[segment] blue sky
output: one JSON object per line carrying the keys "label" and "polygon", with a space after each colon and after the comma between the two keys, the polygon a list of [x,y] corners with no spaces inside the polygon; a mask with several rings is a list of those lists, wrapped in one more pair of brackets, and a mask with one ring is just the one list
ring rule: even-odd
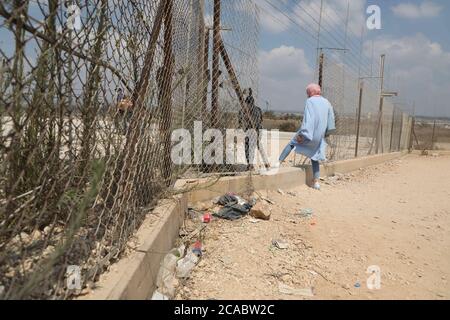
{"label": "blue sky", "polygon": [[[363,54],[361,66],[361,76],[368,76],[371,70],[375,75],[378,71],[379,54],[386,53],[386,89],[399,91],[400,97],[393,101],[406,111],[412,113],[414,102],[417,115],[438,116],[450,116],[450,2],[446,0],[394,0],[390,1],[372,0],[324,0],[322,28],[320,47],[344,47],[345,27],[348,2],[350,5],[349,10],[347,46],[351,49],[346,56],[347,76],[356,79],[359,65],[360,34],[368,16],[365,11],[369,5],[378,5],[381,10],[382,29],[370,31],[364,27]],[[315,74],[317,45],[317,23],[319,16],[320,0],[254,0],[260,8],[259,85],[258,97],[260,106],[265,108],[267,101],[272,110],[302,112],[305,97],[304,88],[309,82],[318,80]],[[352,99],[344,102],[345,109],[351,113],[354,107],[354,88],[345,87],[346,99]],[[0,36],[0,42],[3,50],[12,52],[12,42],[7,40],[4,29]],[[344,55],[333,52],[332,57],[336,63],[341,63]],[[376,109],[376,104],[372,104],[369,111]],[[270,3],[277,7],[281,12],[275,9]],[[372,61],[372,46],[374,59]]]}
{"label": "blue sky", "polygon": [[[358,67],[359,48],[361,31],[368,16],[365,11],[369,5],[378,5],[381,10],[382,30],[364,30],[362,68],[364,77],[370,68],[378,72],[379,54],[386,53],[387,89],[399,91],[401,96],[394,101],[406,111],[412,112],[412,106],[415,101],[417,114],[431,116],[450,116],[450,2],[443,0],[395,0],[391,1],[369,0],[350,0],[347,43],[351,51],[347,56],[348,69],[357,78],[355,71]],[[317,45],[315,38],[319,16],[320,0],[254,0],[260,8],[261,33],[260,38],[260,102],[264,107],[267,100],[273,110],[302,111],[304,97],[303,88],[306,83],[315,79],[316,49]],[[324,0],[323,28],[321,46],[344,47],[345,29],[348,0]],[[372,68],[372,44],[375,58]],[[282,11],[284,15],[269,4],[270,2]]]}

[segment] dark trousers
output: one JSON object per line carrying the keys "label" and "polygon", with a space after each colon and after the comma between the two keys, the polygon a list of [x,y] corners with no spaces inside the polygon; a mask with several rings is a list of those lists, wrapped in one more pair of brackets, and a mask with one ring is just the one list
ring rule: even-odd
{"label": "dark trousers", "polygon": [[256,147],[257,147],[260,152],[263,159],[263,161],[266,166],[271,164],[270,163],[265,152],[265,151],[260,142],[261,137],[260,136],[260,132],[261,131],[257,130],[255,135],[250,136],[249,138],[248,134],[245,138],[245,154],[247,163],[249,166],[253,165],[255,155]]}

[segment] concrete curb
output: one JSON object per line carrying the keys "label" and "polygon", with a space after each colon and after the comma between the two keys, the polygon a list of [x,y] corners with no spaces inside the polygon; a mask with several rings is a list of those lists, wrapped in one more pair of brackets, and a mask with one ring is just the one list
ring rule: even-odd
{"label": "concrete curb", "polygon": [[156,286],[156,280],[158,272],[160,268],[160,263],[164,257],[174,246],[179,233],[179,230],[183,223],[188,204],[186,195],[180,195],[173,199],[161,201],[158,206],[152,213],[152,216],[159,217],[159,221],[154,225],[146,219],[137,232],[136,236],[137,240],[141,245],[130,256],[122,258],[118,263],[114,264],[108,272],[102,275],[95,291],[80,299],[93,300],[144,300],[151,296]]}
{"label": "concrete curb", "polygon": [[[429,155],[436,154],[440,156],[443,156],[450,155],[450,150],[427,150]],[[411,152],[413,153],[411,154],[422,155],[422,151],[420,150],[415,150]]]}
{"label": "concrete curb", "polygon": [[[407,152],[395,152],[393,153],[385,154],[369,156],[359,158],[340,161],[329,163],[321,166],[321,173],[323,177],[330,176],[334,175],[335,173],[339,173],[343,174],[358,170],[363,167],[367,167],[392,160],[403,156],[407,154]],[[313,177],[311,164],[310,166],[306,166],[306,184],[310,185]]]}
{"label": "concrete curb", "polygon": [[[289,189],[306,183],[313,174],[309,165],[304,168],[282,168],[276,175],[266,176],[251,176],[225,177],[213,185],[209,185],[203,180],[189,186],[196,189],[170,200],[161,201],[159,205],[139,229],[136,236],[138,241],[141,245],[129,256],[122,259],[111,267],[110,271],[102,275],[95,291],[80,299],[95,300],[142,300],[149,299],[156,288],[156,278],[163,258],[174,246],[187,209],[188,203],[194,203],[200,201],[205,201],[229,192],[241,193],[247,190],[248,185],[252,182],[255,190],[275,190],[279,188]],[[324,177],[337,173],[346,173],[402,157],[406,152],[393,153],[335,162],[322,166]],[[147,221],[156,215],[160,220],[153,225]],[[187,181],[180,181],[176,186],[180,188],[186,185]]]}

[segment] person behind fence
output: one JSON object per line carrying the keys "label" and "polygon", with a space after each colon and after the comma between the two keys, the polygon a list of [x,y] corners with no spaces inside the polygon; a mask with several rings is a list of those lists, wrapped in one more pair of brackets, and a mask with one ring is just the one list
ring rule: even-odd
{"label": "person behind fence", "polygon": [[126,95],[122,95],[122,99],[118,100],[117,106],[118,108],[118,114],[119,120],[118,118],[119,123],[118,127],[122,130],[123,133],[126,133],[128,130],[129,123],[131,119],[132,113],[133,103],[130,98]]}
{"label": "person behind fence", "polygon": [[117,98],[116,102],[119,103],[123,100],[124,96],[124,94],[123,89],[119,87],[116,91],[117,91]]}
{"label": "person behind fence", "polygon": [[320,191],[320,165],[319,161],[325,161],[327,144],[325,139],[336,130],[335,123],[335,116],[333,108],[330,102],[321,95],[321,87],[317,84],[309,84],[306,90],[308,98],[306,101],[303,120],[301,128],[285,148],[279,158],[280,163],[284,162],[294,148],[297,153],[305,156],[311,159],[313,174],[313,188]]}
{"label": "person behind fence", "polygon": [[254,97],[253,96],[253,92],[251,88],[243,92],[248,95],[245,100],[245,104],[246,110],[241,110],[239,118],[239,123],[241,128],[246,132],[245,143],[245,154],[247,163],[250,169],[254,168],[253,167],[256,146],[257,146],[262,157],[262,159],[266,168],[270,168],[270,164],[266,153],[263,147],[260,142],[260,132],[263,128],[262,124],[263,120],[262,111],[259,107],[256,106]]}

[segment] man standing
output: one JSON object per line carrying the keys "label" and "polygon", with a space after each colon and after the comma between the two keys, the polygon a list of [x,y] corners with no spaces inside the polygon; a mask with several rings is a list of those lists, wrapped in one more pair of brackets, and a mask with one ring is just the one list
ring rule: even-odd
{"label": "man standing", "polygon": [[[118,107],[118,127],[122,129],[124,135],[128,131],[129,123],[131,119],[132,115],[133,103],[130,98],[126,95],[123,94],[121,99],[119,100],[117,105]],[[122,126],[120,126],[120,123],[122,123]]]}
{"label": "man standing", "polygon": [[263,128],[262,124],[263,120],[262,111],[260,108],[255,105],[255,100],[253,96],[252,87],[243,93],[245,94],[248,92],[248,95],[245,100],[245,110],[241,110],[239,118],[239,123],[241,128],[245,131],[246,135],[245,140],[245,155],[249,170],[253,169],[253,165],[255,153],[256,146],[257,146],[261,155],[263,159],[262,159],[266,168],[270,168],[270,164],[266,154],[260,143],[260,132]]}

